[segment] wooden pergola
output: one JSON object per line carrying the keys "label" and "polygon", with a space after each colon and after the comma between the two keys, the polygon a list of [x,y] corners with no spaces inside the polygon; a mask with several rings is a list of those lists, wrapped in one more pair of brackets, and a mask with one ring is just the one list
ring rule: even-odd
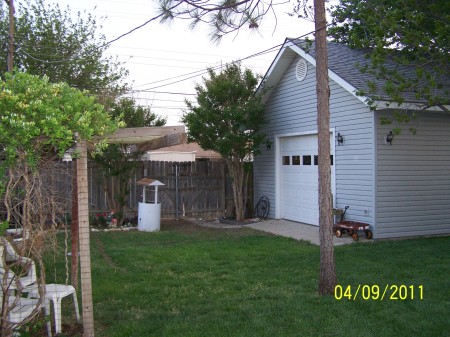
{"label": "wooden pergola", "polygon": [[110,143],[133,144],[137,145],[139,151],[145,151],[154,150],[165,147],[187,143],[187,138],[184,126],[164,126],[162,127],[151,127],[129,128],[124,128],[117,130],[114,134],[107,136]]}
{"label": "wooden pergola", "polygon": [[[77,187],[78,221],[79,248],[82,300],[83,333],[83,337],[94,337],[94,323],[92,293],[90,249],[89,214],[88,195],[87,147],[85,141],[81,141],[76,144],[80,155],[76,161]],[[162,127],[124,128],[107,137],[110,143],[135,144],[139,151],[145,151],[157,149],[164,147],[186,143],[187,139],[184,126],[166,126]],[[78,254],[74,255],[72,250],[72,257],[76,258]]]}

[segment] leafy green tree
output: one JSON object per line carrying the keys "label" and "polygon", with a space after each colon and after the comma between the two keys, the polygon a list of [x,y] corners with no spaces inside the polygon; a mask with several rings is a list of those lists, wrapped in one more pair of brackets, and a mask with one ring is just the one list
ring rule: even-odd
{"label": "leafy green tree", "polygon": [[260,152],[259,147],[265,139],[265,134],[260,130],[264,124],[264,109],[260,97],[253,95],[260,79],[248,69],[243,70],[239,64],[229,64],[219,73],[215,73],[212,69],[208,69],[209,78],[203,78],[203,84],[195,87],[197,93],[196,104],[186,100],[188,109],[183,116],[182,121],[187,126],[189,140],[197,142],[203,149],[216,151],[224,157],[232,178],[232,183],[236,218],[239,222],[244,218],[248,172],[245,164],[250,161],[252,157]]}
{"label": "leafy green tree", "polygon": [[[56,156],[63,157],[64,153],[74,144],[74,134],[78,133],[79,138],[91,141],[95,135],[105,136],[115,130],[119,124],[118,120],[113,120],[100,104],[96,103],[95,98],[64,83],[51,83],[47,77],[42,78],[25,73],[17,72],[13,75],[6,72],[5,80],[1,80],[0,103],[1,118],[0,129],[0,143],[3,160],[0,167],[13,167],[18,163],[22,163],[31,168],[37,168],[41,160]],[[103,140],[99,142],[103,147],[107,141]]]}
{"label": "leafy green tree", "polygon": [[[340,0],[339,4],[332,6],[330,11],[334,24],[330,29],[330,36],[336,41],[344,43],[354,48],[370,48],[370,65],[361,70],[368,71],[385,80],[385,84],[382,88],[378,88],[371,82],[367,94],[376,96],[380,91],[389,96],[391,101],[401,103],[405,93],[413,94],[416,100],[425,100],[428,106],[446,105],[450,102],[448,88],[444,90],[444,81],[448,81],[450,66],[448,61],[450,52],[450,2],[445,0],[426,1],[404,0],[400,1],[392,0],[375,0],[371,1],[353,0]],[[397,64],[397,68],[387,67],[386,60],[392,60]],[[405,72],[404,68],[408,67],[409,71]]]}
{"label": "leafy green tree", "polygon": [[[100,178],[106,194],[109,207],[114,213],[118,225],[122,225],[125,216],[127,205],[127,200],[130,190],[130,180],[138,167],[139,159],[143,154],[142,152],[133,150],[133,147],[127,144],[111,144],[103,151],[102,156],[93,157],[95,161],[101,168],[102,173],[99,178]],[[138,127],[165,126],[167,118],[161,117],[151,112],[150,108],[138,105],[135,102],[132,98],[122,98],[117,103],[113,103],[111,107],[110,113],[112,117],[122,118],[127,127]]]}
{"label": "leafy green tree", "polygon": [[[26,0],[20,2],[16,9],[15,20],[15,43],[14,66],[20,71],[25,71],[31,74],[48,77],[50,82],[66,82],[71,86],[80,89],[86,89],[103,97],[114,96],[123,92],[126,87],[122,80],[128,75],[126,71],[115,58],[103,56],[108,47],[104,35],[98,33],[99,27],[96,18],[91,14],[79,12],[74,20],[69,7],[63,10],[56,4],[45,4],[44,0]],[[9,24],[8,7],[3,0],[0,4],[0,43],[4,46],[8,46],[8,28]],[[4,74],[7,69],[7,59],[3,56],[0,60],[0,73]]]}
{"label": "leafy green tree", "polygon": [[144,127],[159,126],[163,126],[167,123],[167,118],[159,116],[152,112],[150,108],[145,106],[137,105],[135,101],[131,98],[126,97],[120,99],[116,102],[112,104],[110,111],[110,115],[117,118],[121,116],[126,127]]}
{"label": "leafy green tree", "polygon": [[[0,80],[0,110],[1,114],[0,133],[0,194],[7,211],[7,222],[9,222],[14,209],[19,211],[20,224],[28,238],[18,247],[20,256],[30,256],[41,269],[39,274],[43,277],[45,274],[42,262],[43,251],[51,246],[44,243],[53,234],[44,227],[50,216],[53,225],[57,224],[56,219],[57,211],[54,206],[54,201],[47,185],[40,179],[39,170],[54,157],[62,157],[75,143],[75,133],[82,142],[88,141],[100,151],[105,145],[105,140],[95,142],[94,136],[105,136],[120,127],[120,121],[111,118],[101,105],[97,103],[95,98],[64,83],[50,83],[49,79],[16,71],[14,75],[6,72],[4,80]],[[13,324],[7,320],[9,310],[13,310],[18,302],[2,301],[2,318],[0,322],[1,336],[12,335]],[[3,294],[9,294],[7,278],[2,278],[1,285]],[[4,274],[8,275],[11,266],[4,265]],[[22,289],[18,286],[17,297],[19,297]],[[39,307],[34,310],[37,315]]]}

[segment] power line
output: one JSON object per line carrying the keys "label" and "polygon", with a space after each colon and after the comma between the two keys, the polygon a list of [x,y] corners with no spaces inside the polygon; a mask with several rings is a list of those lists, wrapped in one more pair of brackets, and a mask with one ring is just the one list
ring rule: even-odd
{"label": "power line", "polygon": [[[141,24],[124,33],[113,39],[106,42],[97,48],[99,49],[104,48],[121,39],[126,36],[131,34],[137,30],[138,30],[150,23],[164,16],[164,13],[162,13],[156,16],[155,16]],[[68,62],[81,58],[83,57],[78,52],[78,54],[68,58],[60,60],[44,60],[40,58],[34,56],[26,52],[23,53],[27,55],[31,58],[37,61],[46,63],[50,64],[54,64]],[[177,4],[168,9],[169,11],[174,9],[179,6],[181,2]],[[242,61],[249,57],[241,59]],[[187,78],[183,80],[190,79]],[[143,84],[146,85],[148,84]]]}
{"label": "power line", "polygon": [[160,101],[169,102],[180,103],[184,103],[184,101],[182,100],[174,100],[166,99],[150,98],[139,98],[141,99],[151,101]]}
{"label": "power line", "polygon": [[[104,54],[112,56],[129,56],[135,58],[149,58],[169,60],[179,60],[186,61],[183,59],[172,59],[164,57],[158,58],[158,57],[142,55],[130,54],[115,53],[109,50],[111,49],[123,49],[128,50],[149,51],[166,54],[168,53],[180,55],[190,55],[199,56],[216,57],[234,59],[236,56],[220,54],[200,53],[189,51],[189,52],[177,50],[145,48],[141,47],[124,46],[110,45],[108,50],[105,50]],[[46,52],[47,54],[40,53],[41,56],[49,56],[56,57],[55,53],[60,51],[57,46],[44,46],[46,45],[37,46],[33,44],[28,43],[27,36],[20,36],[20,34],[15,34],[15,40],[20,42],[20,47],[24,47],[33,48],[35,52],[36,48],[38,48]]]}
{"label": "power line", "polygon": [[[137,26],[130,30],[107,42],[96,48],[99,49],[104,48],[124,37],[145,26],[149,23],[153,21],[162,17],[165,13],[162,13],[146,21],[142,24]],[[26,52],[23,53],[27,55],[31,58],[37,61],[51,64],[69,62],[83,57],[79,53],[72,57],[60,60],[44,60],[34,56]],[[146,88],[150,90],[170,85],[178,83],[207,73],[207,71],[203,70],[196,74],[196,72],[178,76],[172,79],[188,76],[184,79],[169,83],[160,85],[152,88]],[[265,51],[255,54],[239,59],[235,62],[241,61],[264,54],[267,50]],[[171,79],[164,80],[156,81],[145,84],[138,86],[141,86],[158,83],[166,81]],[[169,10],[174,9],[181,4],[179,3],[170,8]],[[277,48],[281,45],[278,45],[269,49],[268,50],[271,51],[275,48]],[[219,69],[220,65],[211,68],[215,70]],[[310,32],[304,36],[311,34]]]}
{"label": "power line", "polygon": [[179,110],[186,109],[186,106],[178,106],[180,107],[176,106],[154,106],[150,105],[151,108],[166,109],[177,109]]}
{"label": "power line", "polygon": [[172,65],[168,65],[152,63],[148,63],[130,62],[124,62],[121,64],[129,64],[146,66],[151,67],[157,66],[158,67],[178,68],[181,69],[199,69],[196,71],[204,70],[204,68],[194,67],[184,66]]}
{"label": "power line", "polygon": [[[170,85],[182,82],[208,73],[208,70],[203,70],[201,71],[195,72],[177,76],[172,78],[171,79],[175,79],[176,78],[185,77],[185,78],[172,82],[165,84],[160,85],[155,87],[147,88],[147,90],[152,90],[156,89]],[[283,45],[284,44],[280,44],[275,46],[254,54],[232,61],[233,62],[239,62],[243,61],[272,52],[279,48],[279,47]],[[140,86],[148,85],[169,80],[171,80],[170,79],[168,79],[164,80],[156,81],[145,84],[139,85]],[[211,67],[208,69],[216,70],[220,69],[223,65],[216,65],[218,66]],[[303,36],[306,36],[310,34],[310,33],[307,34]]]}
{"label": "power line", "polygon": [[[179,83],[202,75],[208,72],[205,70],[198,70],[190,73],[177,76],[167,79],[156,81],[151,82],[144,84],[136,86],[135,87],[140,87],[148,85],[154,85],[158,83],[165,82],[172,80],[172,79],[177,80],[171,82],[151,87],[141,90],[132,90],[128,92],[151,92],[156,89]],[[103,44],[99,48],[103,48],[112,44],[122,38],[132,33],[148,24],[156,19],[161,18],[163,14],[158,14],[160,15],[155,16],[141,24],[111,40]],[[274,51],[279,48],[283,44],[278,44],[278,45],[262,51],[234,61],[234,62],[238,62],[248,60]],[[32,58],[39,61],[51,63],[60,63],[73,60],[81,55],[74,56],[65,60],[56,60],[50,61],[46,60],[42,60],[29,54],[28,55]],[[314,30],[310,32],[300,36],[298,38],[304,37],[314,33],[316,31]],[[215,70],[220,69],[221,65],[220,65],[209,68]],[[176,4],[171,9],[175,8],[180,4]],[[325,28],[332,24],[332,22],[324,27]],[[193,93],[188,95],[194,95]]]}
{"label": "power line", "polygon": [[[109,45],[128,35],[141,28],[145,26],[149,23],[164,16],[165,14],[164,12],[148,20],[142,24],[119,36],[105,43],[105,46]],[[180,2],[166,10],[170,11],[174,9],[179,6],[182,2]]]}
{"label": "power line", "polygon": [[197,95],[193,93],[171,92],[167,91],[144,90],[132,90],[128,92],[135,93],[137,93],[141,92],[146,93],[153,93],[164,94],[181,95]]}
{"label": "power line", "polygon": [[[155,81],[139,85],[135,86],[135,88],[138,87],[144,86],[157,83],[166,81],[182,77],[187,76],[196,75],[192,77],[196,77],[205,73],[205,69],[201,69],[196,71],[181,75],[177,75],[177,76],[166,79]],[[152,90],[150,89],[142,89],[145,90]]]}
{"label": "power line", "polygon": [[[115,55],[119,56],[123,56],[131,58],[142,59],[162,60],[167,61],[173,61],[178,62],[183,61],[181,62],[186,62],[186,59],[178,58],[157,57],[151,56],[138,55],[124,54],[112,54],[111,52],[111,56],[115,56]],[[204,61],[193,60],[189,60],[188,62],[193,63],[203,63],[204,65]]]}
{"label": "power line", "polygon": [[[106,42],[102,45],[98,47],[97,48],[97,49],[101,49],[106,47],[128,35],[154,21],[164,16],[164,13],[162,13],[158,15],[154,17],[153,17],[142,24],[126,32],[111,40]],[[24,52],[24,54],[28,55],[28,56],[37,61],[52,64],[69,62],[78,59],[83,57],[79,54],[69,58],[61,60],[45,60],[34,57],[28,53]],[[181,2],[177,4],[168,9],[169,11],[174,9],[179,6]]]}
{"label": "power line", "polygon": [[[177,50],[157,49],[127,46],[120,46],[114,45],[116,46],[111,46],[111,48],[115,48],[132,49],[140,50],[145,51],[150,51],[168,53],[173,53],[180,54],[180,52],[181,51]],[[191,52],[185,53],[187,52],[183,52],[183,54],[195,55],[208,56],[215,56],[223,58],[234,58],[234,56],[218,54],[213,54],[203,53]]]}
{"label": "power line", "polygon": [[[262,55],[275,51],[274,49],[277,49],[283,45],[285,43],[282,43],[257,53],[234,61],[232,62],[239,62],[243,61]],[[206,70],[198,74],[191,76],[172,82],[149,88],[146,89],[148,90],[152,90],[164,87],[170,85],[179,83],[208,73],[208,71]],[[308,33],[302,35],[296,38],[297,39],[305,37],[311,34],[315,33],[315,30]],[[213,67],[212,67],[208,69],[217,70],[219,69],[223,66],[221,65]],[[143,85],[145,85],[157,83],[155,82],[151,82],[149,83]],[[331,23],[324,27],[324,29],[327,27],[332,24]],[[179,75],[181,76],[176,76],[178,77],[182,77],[187,75]],[[163,80],[159,81],[156,81],[158,82],[165,81]]]}

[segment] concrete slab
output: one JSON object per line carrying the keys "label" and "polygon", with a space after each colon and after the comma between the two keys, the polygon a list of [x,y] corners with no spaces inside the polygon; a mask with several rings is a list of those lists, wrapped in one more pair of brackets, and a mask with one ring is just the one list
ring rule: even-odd
{"label": "concrete slab", "polygon": [[[281,236],[288,237],[298,240],[304,240],[316,245],[320,245],[319,228],[320,227],[287,220],[278,220],[271,219],[246,225],[245,227],[248,227]],[[345,233],[340,239],[333,235],[333,242],[335,246],[354,243],[353,239]],[[361,235],[359,241],[367,241],[364,235]]]}
{"label": "concrete slab", "polygon": [[[315,245],[320,245],[319,231],[319,227],[302,223],[281,219],[277,220],[273,219],[270,219],[257,222],[252,222],[244,224],[237,224],[239,223],[231,224],[223,223],[218,220],[212,222],[200,220],[190,220],[200,225],[213,228],[221,228],[221,229],[245,227],[254,229],[281,236],[292,238],[296,240],[302,240],[307,241]],[[354,243],[352,237],[344,233],[340,239],[333,235],[333,244],[336,246],[350,244]],[[359,242],[367,242],[373,240],[367,240],[364,233],[360,233]]]}

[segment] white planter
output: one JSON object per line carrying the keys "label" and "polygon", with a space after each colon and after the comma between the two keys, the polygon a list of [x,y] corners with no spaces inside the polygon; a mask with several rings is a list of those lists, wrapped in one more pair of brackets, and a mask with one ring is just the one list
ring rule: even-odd
{"label": "white planter", "polygon": [[161,208],[161,203],[145,203],[139,202],[138,209],[138,231],[147,231],[152,232],[160,230]]}

